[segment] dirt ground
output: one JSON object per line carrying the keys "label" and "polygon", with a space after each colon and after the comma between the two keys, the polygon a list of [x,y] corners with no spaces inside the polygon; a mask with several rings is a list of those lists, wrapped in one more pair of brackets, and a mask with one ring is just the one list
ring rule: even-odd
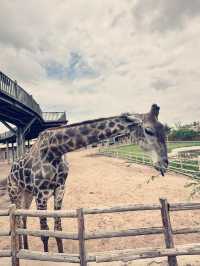
{"label": "dirt ground", "polygon": [[[120,159],[116,159],[95,155],[95,150],[85,150],[68,154],[68,159],[70,166],[70,173],[66,185],[66,191],[63,204],[63,209],[75,209],[81,207],[91,207],[110,206],[124,204],[151,203],[158,203],[160,197],[167,198],[170,203],[190,201],[199,201],[198,197],[190,199],[190,189],[184,186],[190,181],[184,176],[172,173],[168,173],[163,177],[159,176],[153,181],[148,182],[152,175],[157,175],[157,173],[153,168],[135,164],[130,164],[125,161]],[[87,216],[86,223],[86,231],[115,230],[159,226],[161,226],[160,212],[156,211],[152,212],[147,211],[145,212],[137,212],[118,214],[108,214],[91,216]],[[154,236],[144,236],[121,238],[97,240],[91,240],[87,242],[87,252],[105,251],[117,249],[122,249],[152,247],[164,247],[164,241],[162,235],[156,235]],[[199,227],[200,221],[200,211],[173,212],[171,216],[173,228],[180,228],[194,226]],[[175,237],[175,244],[187,244],[200,242],[200,234],[180,235]],[[187,256],[178,258],[180,265],[189,266],[193,265],[200,266],[200,255],[198,256]],[[167,265],[165,259],[152,260],[137,261],[127,264],[137,266],[152,265]],[[75,220],[71,219],[63,219],[63,231],[72,232],[77,232],[77,225]],[[25,266],[33,265],[40,266],[66,265],[66,263],[58,263],[23,261],[20,265]],[[77,243],[69,240],[64,240],[65,252],[76,253],[78,249]],[[29,243],[32,250],[42,250],[42,245],[39,238],[29,237]],[[0,209],[7,208],[9,205],[7,198],[0,189]],[[0,179],[6,176],[9,168],[7,164],[0,163]],[[39,228],[39,223],[37,218],[29,218],[28,223],[28,228]],[[0,249],[9,249],[9,239],[0,237]],[[0,217],[0,228],[7,229],[9,224],[7,218]],[[49,246],[51,251],[56,251],[56,244],[54,239],[50,239]],[[0,266],[6,265],[10,265],[10,259],[0,259]],[[50,218],[48,221],[51,229],[53,230],[53,222]],[[53,202],[51,198],[49,204],[49,209],[53,209]],[[122,263],[112,263],[112,266],[117,265],[125,265]],[[34,202],[31,208],[35,208]]]}

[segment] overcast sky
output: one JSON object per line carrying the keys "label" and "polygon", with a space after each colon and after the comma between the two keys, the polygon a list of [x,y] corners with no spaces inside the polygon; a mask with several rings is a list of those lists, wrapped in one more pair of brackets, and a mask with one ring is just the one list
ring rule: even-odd
{"label": "overcast sky", "polygon": [[161,120],[170,124],[180,120],[185,122],[200,120],[200,0],[194,0],[55,0],[0,0],[0,69],[12,78],[17,80],[19,84],[35,97],[44,111],[66,111],[69,121],[80,121],[90,118],[96,118],[129,111],[140,112],[146,112],[152,103],[158,103],[161,108]]}

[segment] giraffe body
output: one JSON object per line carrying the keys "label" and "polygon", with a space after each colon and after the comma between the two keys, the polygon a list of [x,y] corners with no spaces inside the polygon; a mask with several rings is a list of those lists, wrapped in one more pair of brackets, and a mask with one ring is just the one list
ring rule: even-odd
{"label": "giraffe body", "polygon": [[[69,167],[63,156],[67,153],[111,137],[120,134],[131,133],[139,143],[143,140],[143,143],[151,149],[156,149],[158,160],[157,164],[157,169],[163,172],[167,165],[167,154],[163,128],[162,124],[157,121],[156,114],[156,110],[159,110],[153,105],[150,113],[141,117],[136,115],[126,114],[114,117],[93,120],[46,130],[40,134],[38,138],[30,150],[22,157],[13,163],[7,182],[9,195],[12,203],[15,203],[17,208],[30,208],[34,196],[35,197],[37,209],[46,211],[48,199],[54,195],[54,210],[61,210],[65,188],[65,184],[68,174]],[[47,219],[44,217],[40,217],[40,225],[42,230],[48,230]],[[149,135],[148,130],[145,134],[146,124],[152,130],[160,127],[159,132],[155,132],[155,136]],[[55,220],[55,230],[62,231],[61,220],[58,216]],[[28,248],[27,236],[23,236],[23,244],[21,238],[19,242],[21,247]],[[41,237],[44,245],[44,251],[48,251],[48,237]],[[63,252],[63,245],[61,239],[56,239],[59,252]],[[23,225],[26,229],[26,218],[23,218]],[[18,226],[21,222],[19,218]]]}

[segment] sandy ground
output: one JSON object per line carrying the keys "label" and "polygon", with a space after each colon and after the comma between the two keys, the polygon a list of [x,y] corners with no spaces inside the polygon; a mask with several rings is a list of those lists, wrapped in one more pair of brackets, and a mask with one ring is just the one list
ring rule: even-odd
{"label": "sandy ground", "polygon": [[[199,198],[190,199],[190,188],[184,188],[189,181],[185,176],[169,173],[164,177],[159,176],[153,181],[147,182],[152,175],[157,175],[156,171],[150,167],[133,164],[131,165],[123,160],[94,155],[94,150],[86,150],[68,154],[68,160],[70,164],[70,172],[66,186],[66,191],[63,204],[63,208],[68,209],[75,209],[81,207],[91,207],[110,206],[123,204],[150,203],[158,203],[159,198],[163,197],[168,199],[170,203],[174,202],[199,201]],[[161,226],[161,219],[158,211],[150,212],[137,212],[118,214],[111,214],[88,216],[86,220],[86,231],[113,230],[158,226]],[[116,249],[122,249],[164,246],[164,241],[161,235],[155,236],[144,236],[121,238],[97,240],[91,240],[87,242],[87,248],[88,252],[104,251]],[[173,212],[171,216],[173,228],[178,228],[194,226],[199,226],[200,222],[200,211]],[[200,243],[200,234],[189,235],[179,236],[175,237],[175,244]],[[193,265],[200,266],[200,256],[180,257],[179,260],[180,265],[189,266]],[[63,231],[76,232],[77,228],[76,220],[71,219],[63,219]],[[136,261],[128,265],[152,265],[167,265],[165,260],[152,260]],[[27,261],[23,261],[21,265],[26,266],[30,265],[41,266],[66,265],[66,263],[50,263]],[[77,243],[72,241],[67,240],[64,242],[65,248],[65,252],[76,253],[78,249]],[[29,237],[29,243],[32,250],[42,250],[42,245],[39,238]],[[7,195],[4,195],[0,190],[0,209],[8,207]],[[32,218],[28,220],[28,228],[39,228],[39,223],[37,218]],[[9,248],[9,239],[0,237],[0,249],[4,249]],[[4,164],[0,164],[0,178],[5,177],[8,171],[8,166]],[[0,228],[8,228],[8,219],[4,218],[0,218]],[[50,239],[49,246],[51,251],[56,251],[55,239]],[[0,265],[10,265],[10,259],[0,259]],[[49,209],[53,209],[53,202],[51,198],[49,205]],[[50,229],[53,229],[53,221],[49,218]],[[123,265],[123,263],[112,263],[112,265]],[[34,202],[31,208],[35,208]]]}

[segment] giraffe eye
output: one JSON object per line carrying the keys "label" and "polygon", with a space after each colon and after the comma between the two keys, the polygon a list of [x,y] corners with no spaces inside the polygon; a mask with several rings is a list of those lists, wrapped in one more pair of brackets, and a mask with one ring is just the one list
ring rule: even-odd
{"label": "giraffe eye", "polygon": [[155,136],[155,131],[154,133],[153,129],[149,128],[145,128],[145,132],[146,134],[151,136]]}

